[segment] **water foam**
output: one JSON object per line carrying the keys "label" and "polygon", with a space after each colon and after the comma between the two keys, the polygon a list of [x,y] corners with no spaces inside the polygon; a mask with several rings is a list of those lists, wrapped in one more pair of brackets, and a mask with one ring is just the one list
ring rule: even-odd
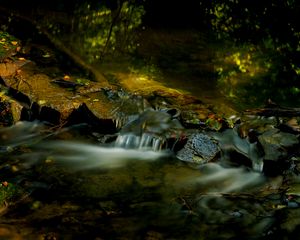
{"label": "water foam", "polygon": [[133,160],[137,161],[155,161],[159,159],[168,155],[168,152],[163,151],[157,152],[149,150],[128,149],[117,147],[102,147],[97,145],[74,142],[66,141],[53,141],[51,142],[45,142],[39,146],[39,149],[47,150],[48,154],[52,159],[58,163],[63,163],[72,168],[80,170],[84,170],[97,168],[101,168],[105,169],[122,167],[126,166],[129,162]]}
{"label": "water foam", "polygon": [[243,168],[225,168],[215,163],[209,163],[204,165],[200,170],[202,174],[200,177],[192,178],[186,180],[185,184],[193,184],[203,188],[203,186],[209,186],[205,190],[206,192],[221,193],[227,193],[231,192],[244,191],[245,189],[249,189],[254,187],[259,186],[266,180],[260,172],[247,171]]}

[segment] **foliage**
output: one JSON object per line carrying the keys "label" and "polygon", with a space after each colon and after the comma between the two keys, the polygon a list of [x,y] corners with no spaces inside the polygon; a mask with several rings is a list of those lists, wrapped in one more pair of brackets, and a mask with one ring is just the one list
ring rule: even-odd
{"label": "foliage", "polygon": [[0,62],[7,57],[8,57],[19,50],[19,40],[14,37],[10,35],[6,32],[2,31],[0,31]]}
{"label": "foliage", "polygon": [[260,42],[260,40],[270,37],[279,43],[290,43],[296,46],[299,42],[299,38],[300,26],[298,22],[297,15],[299,14],[300,6],[295,0],[285,0],[271,1],[273,0],[260,1],[256,0],[253,2],[237,0],[227,0],[221,1],[213,0],[210,11],[212,28],[222,37],[226,36],[235,37],[236,40],[243,40],[255,42]]}
{"label": "foliage", "polygon": [[284,103],[291,101],[296,101],[294,105],[299,103],[300,81],[300,24],[297,17],[300,12],[300,4],[293,0],[265,1],[258,1],[252,2],[236,0],[229,0],[221,1],[214,0],[209,12],[211,17],[211,25],[216,34],[219,39],[229,39],[234,41],[232,52],[225,56],[223,62],[226,66],[218,67],[219,80],[226,94],[230,97],[234,97],[238,95],[240,98],[255,93],[258,89],[262,94],[252,96],[257,100],[262,101],[268,98]]}
{"label": "foliage", "polygon": [[273,50],[267,50],[261,45],[256,45],[248,43],[236,45],[230,45],[230,43],[223,44],[223,49],[217,51],[214,63],[215,65],[215,70],[218,75],[218,85],[223,94],[235,102],[240,108],[248,107],[252,107],[263,104],[270,98],[274,101],[282,104],[295,105],[299,104],[299,90],[297,82],[298,81],[291,76],[296,76],[293,71],[290,75],[289,81],[285,81],[291,69],[286,71],[284,74],[282,70],[281,71],[283,59],[278,59],[278,55],[274,54]]}
{"label": "foliage", "polygon": [[1,206],[5,205],[8,201],[10,201],[18,196],[22,193],[21,189],[16,186],[15,184],[9,183],[5,181],[1,183],[0,184],[0,202]]}
{"label": "foliage", "polygon": [[158,67],[155,64],[151,63],[145,64],[147,63],[142,62],[142,64],[135,64],[134,66],[130,66],[128,69],[131,74],[136,74],[140,76],[141,77],[152,79],[157,79],[161,77],[162,77],[162,73]]}
{"label": "foliage", "polygon": [[142,17],[144,13],[144,8],[140,5],[135,4],[135,1],[126,1],[120,2],[116,9],[112,10],[103,4],[93,7],[88,3],[81,6],[75,13],[76,18],[75,29],[76,34],[74,34],[76,43],[76,45],[81,46],[79,49],[87,58],[91,62],[98,59],[103,60],[104,56],[119,53],[131,53],[135,50],[137,45],[135,31],[142,23]]}

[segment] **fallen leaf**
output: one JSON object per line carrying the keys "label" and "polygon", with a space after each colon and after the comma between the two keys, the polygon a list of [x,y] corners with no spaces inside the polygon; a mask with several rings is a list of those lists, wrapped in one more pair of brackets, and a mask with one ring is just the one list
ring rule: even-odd
{"label": "fallen leaf", "polygon": [[3,185],[1,186],[8,187],[9,183],[7,181],[3,181],[1,184]]}
{"label": "fallen leaf", "polygon": [[68,75],[66,75],[62,78],[65,80],[70,80],[70,76]]}
{"label": "fallen leaf", "polygon": [[42,105],[46,103],[46,100],[40,100],[38,101],[39,105]]}
{"label": "fallen leaf", "polygon": [[45,54],[41,56],[45,58],[50,58],[52,56],[48,53]]}

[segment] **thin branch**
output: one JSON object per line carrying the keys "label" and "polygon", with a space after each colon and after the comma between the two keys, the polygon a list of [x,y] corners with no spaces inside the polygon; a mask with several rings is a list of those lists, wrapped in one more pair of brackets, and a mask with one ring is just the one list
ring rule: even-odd
{"label": "thin branch", "polygon": [[100,60],[103,60],[105,54],[110,41],[113,29],[113,28],[116,24],[121,12],[124,2],[122,1],[118,8],[116,13],[112,21],[109,31],[106,41],[105,45],[102,52],[100,56]]}

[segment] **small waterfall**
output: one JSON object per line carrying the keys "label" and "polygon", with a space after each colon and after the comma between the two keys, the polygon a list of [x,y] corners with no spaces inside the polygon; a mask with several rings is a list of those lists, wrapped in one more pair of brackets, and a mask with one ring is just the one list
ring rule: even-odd
{"label": "small waterfall", "polygon": [[128,134],[120,134],[116,140],[115,145],[117,147],[119,147],[127,149],[132,149],[149,150],[158,151],[162,150],[166,142],[166,140],[161,137],[154,136],[150,134],[146,133],[144,133],[140,136],[135,135],[131,133],[126,133]]}
{"label": "small waterfall", "polygon": [[114,146],[129,149],[137,149],[144,150],[161,151],[166,145],[168,138],[173,137],[179,135],[183,128],[177,119],[173,119],[172,115],[168,113],[163,111],[149,110],[145,111],[134,119],[130,121],[122,128],[116,141]]}

